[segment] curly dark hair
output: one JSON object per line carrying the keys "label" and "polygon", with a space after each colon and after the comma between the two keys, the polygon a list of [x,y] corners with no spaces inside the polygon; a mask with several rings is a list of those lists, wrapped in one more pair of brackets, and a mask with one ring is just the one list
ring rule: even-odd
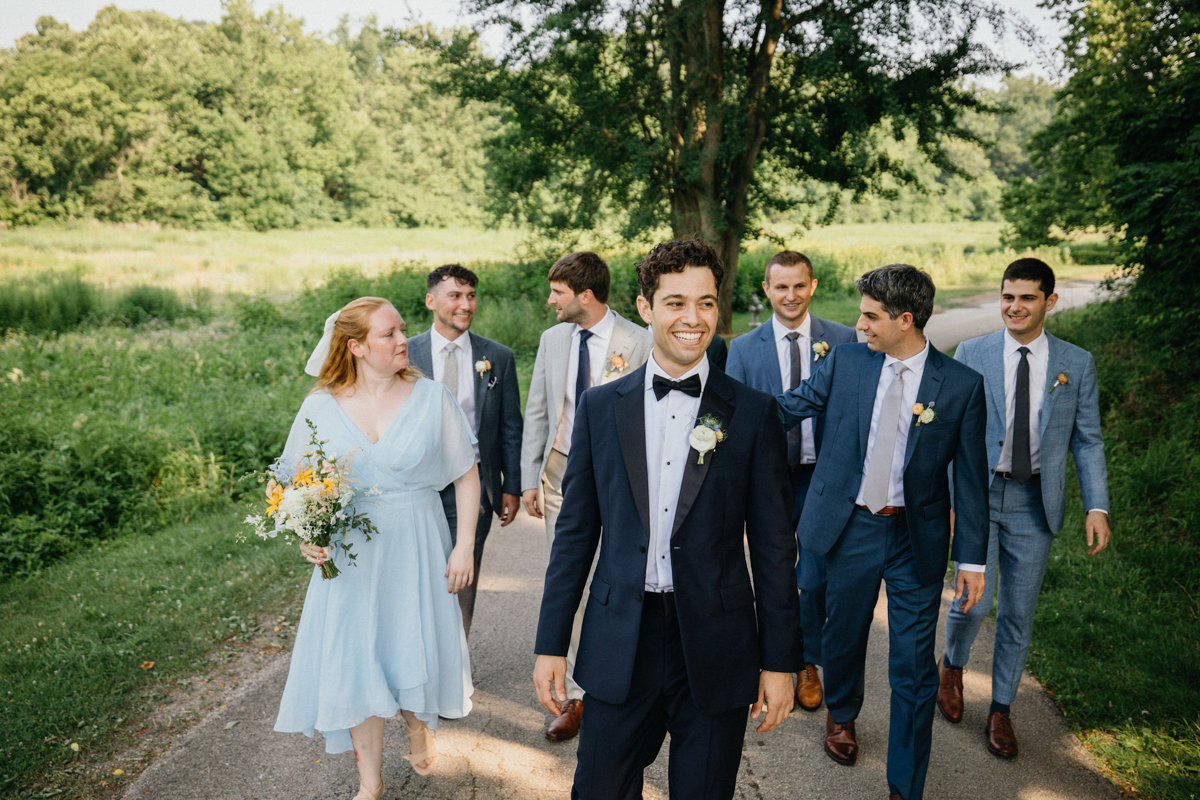
{"label": "curly dark hair", "polygon": [[698,239],[678,239],[656,245],[637,266],[637,277],[642,296],[653,306],[653,297],[658,287],[661,275],[668,273],[681,273],[690,267],[707,267],[712,272],[718,291],[724,275],[724,267],[715,249]]}
{"label": "curly dark hair", "polygon": [[447,264],[432,270],[427,277],[427,291],[432,292],[445,278],[453,278],[457,284],[467,285],[473,288],[477,287],[478,279],[474,272],[458,264]]}

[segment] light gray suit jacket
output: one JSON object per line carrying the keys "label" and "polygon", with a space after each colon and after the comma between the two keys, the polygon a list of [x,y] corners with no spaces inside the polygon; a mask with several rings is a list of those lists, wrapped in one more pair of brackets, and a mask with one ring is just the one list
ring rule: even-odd
{"label": "light gray suit jacket", "polygon": [[[545,331],[541,337],[526,405],[520,469],[522,491],[539,488],[547,457],[556,438],[563,408],[571,348],[571,336],[577,326],[573,323],[561,323]],[[601,383],[608,383],[640,367],[648,359],[652,345],[652,332],[614,313],[616,318]],[[612,359],[619,355],[626,363],[621,370],[611,369]]]}
{"label": "light gray suit jacket", "polygon": [[[1089,352],[1046,333],[1049,346],[1047,377],[1043,391],[1047,392],[1042,412],[1040,443],[1040,470],[1044,509],[1050,530],[1055,534],[1062,529],[1065,509],[1066,459],[1068,450],[1073,453],[1085,510],[1109,510],[1106,467],[1098,398],[1098,382],[1094,360]],[[998,465],[1006,432],[1006,415],[1003,356],[1005,330],[961,342],[954,357],[984,375],[987,403],[987,452],[991,480],[995,480],[995,470]],[[1060,374],[1066,374],[1069,382],[1051,390]]]}

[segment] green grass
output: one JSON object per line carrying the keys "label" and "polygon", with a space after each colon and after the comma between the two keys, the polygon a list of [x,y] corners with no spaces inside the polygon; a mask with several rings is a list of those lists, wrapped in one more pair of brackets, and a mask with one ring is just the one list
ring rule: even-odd
{"label": "green grass", "polygon": [[1165,369],[1129,335],[1128,317],[1117,303],[1057,315],[1051,322],[1053,332],[1090,350],[1096,356],[1101,385],[1112,508],[1113,537],[1109,548],[1097,556],[1086,556],[1081,502],[1075,482],[1063,531],[1055,538],[1038,608],[1028,668],[1048,689],[1081,738],[1111,778],[1133,796],[1175,800],[1193,800],[1200,785],[1200,455],[1200,393],[1179,371]]}
{"label": "green grass", "polygon": [[105,761],[133,736],[134,721],[147,715],[180,678],[211,669],[226,653],[232,658],[260,629],[260,619],[295,603],[313,569],[282,541],[236,540],[243,511],[232,509],[160,530],[151,536],[131,535],[95,547],[30,578],[8,580],[0,585],[0,789],[0,796],[43,796],[41,790],[57,788],[72,796],[83,790],[89,766]]}

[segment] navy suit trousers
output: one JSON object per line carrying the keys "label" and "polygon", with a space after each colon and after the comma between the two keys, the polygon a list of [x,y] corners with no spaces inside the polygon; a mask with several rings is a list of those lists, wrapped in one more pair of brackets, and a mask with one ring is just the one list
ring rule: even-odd
{"label": "navy suit trousers", "polygon": [[826,577],[824,557],[815,555],[805,550],[800,542],[798,523],[813,473],[812,468],[790,472],[793,495],[792,526],[797,532],[798,560],[796,565],[797,585],[800,591],[800,617],[803,658],[806,663],[822,665],[822,633],[826,617]]}
{"label": "navy suit trousers", "polygon": [[841,724],[856,720],[864,699],[864,672],[868,638],[881,580],[885,582],[888,602],[889,668],[891,699],[887,775],[891,790],[907,800],[922,799],[930,752],[935,700],[939,681],[935,655],[935,636],[939,613],[942,581],[924,585],[919,581],[905,515],[875,516],[865,509],[855,508],[843,533],[826,557],[828,618],[824,638],[825,701],[832,718]]}
{"label": "navy suit trousers", "polygon": [[623,703],[609,704],[586,694],[571,800],[642,800],[644,770],[656,760],[667,732],[671,735],[668,776],[671,797],[686,800],[728,800],[734,796],[748,712],[745,706],[708,716],[698,710],[690,691],[673,594],[661,595],[647,593],[642,615],[633,675],[629,695]]}
{"label": "navy suit trousers", "polygon": [[[484,547],[490,528],[494,510],[488,498],[487,488],[483,486],[481,477],[481,501],[475,536],[474,557],[474,579],[472,584],[458,593],[459,602],[465,633],[469,636],[471,628]],[[456,496],[453,483],[441,491],[440,495],[449,526],[452,546],[457,543],[457,515]]]}

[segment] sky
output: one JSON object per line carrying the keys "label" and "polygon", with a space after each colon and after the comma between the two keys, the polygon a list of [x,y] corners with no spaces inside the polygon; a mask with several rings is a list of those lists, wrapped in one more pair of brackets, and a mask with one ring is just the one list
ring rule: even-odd
{"label": "sky", "polygon": [[[221,15],[221,0],[0,0],[0,48],[9,48],[24,34],[33,32],[39,16],[49,15],[77,30],[86,28],[100,9],[112,4],[126,10],[155,10],[170,16],[198,20],[218,21]],[[286,13],[305,19],[306,30],[330,31],[344,14],[353,21],[375,14],[381,25],[400,24],[413,21],[429,22],[441,27],[464,25],[470,21],[456,0],[305,0],[281,0]],[[1003,0],[1004,3],[1034,22],[1046,40],[1048,50],[1052,50],[1060,35],[1057,26],[1043,10],[1037,7],[1038,0]],[[1040,57],[1010,34],[998,49],[1009,61],[1026,63],[1030,66],[1021,72],[1031,71],[1046,77],[1055,77],[1053,64],[1039,63]],[[277,3],[258,0],[253,5],[260,12]],[[993,43],[989,36],[983,40]]]}

